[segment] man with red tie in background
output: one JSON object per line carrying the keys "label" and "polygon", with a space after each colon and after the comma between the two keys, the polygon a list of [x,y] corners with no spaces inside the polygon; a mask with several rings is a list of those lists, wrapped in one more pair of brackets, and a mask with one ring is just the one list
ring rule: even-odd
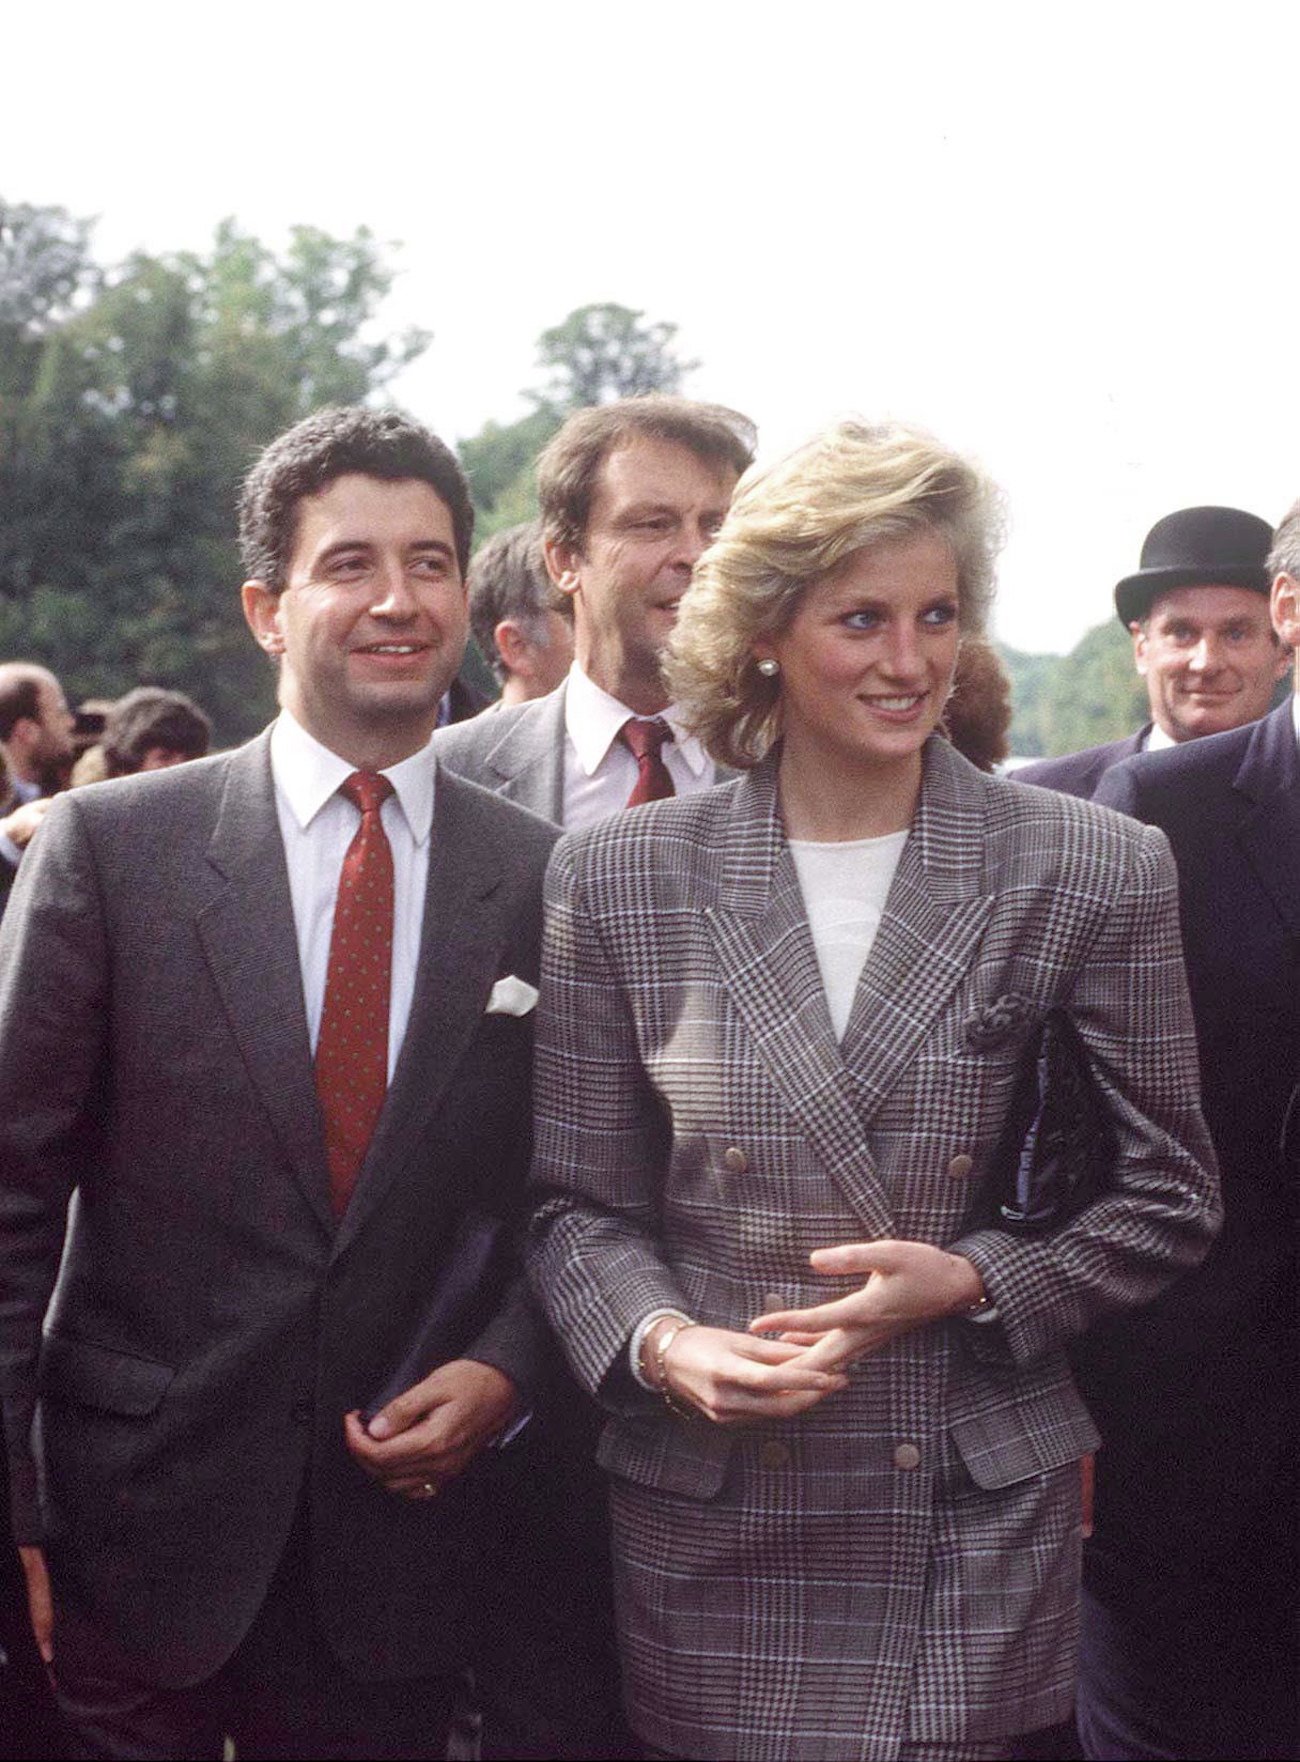
{"label": "man with red tie in background", "polygon": [[245,617],[279,673],[280,716],[269,731],[238,752],[60,797],[24,863],[0,937],[0,1363],[14,1515],[35,1630],[78,1756],[220,1756],[228,1734],[244,1756],[440,1756],[482,1575],[474,1547],[482,1476],[468,1471],[527,1401],[541,1350],[535,1321],[508,1265],[486,1291],[461,1355],[418,1379],[364,1426],[358,1416],[404,1358],[466,1217],[510,1218],[526,1171],[540,882],[554,834],[533,817],[435,769],[428,742],[467,635],[464,580],[473,514],[460,466],[437,439],[397,414],[335,409],[309,419],[275,441],[250,473],[242,505]]}
{"label": "man with red tie in background", "polygon": [[[681,726],[663,683],[659,665],[696,563],[725,517],[738,477],[751,461],[755,432],[745,417],[719,407],[656,394],[574,412],[543,452],[536,468],[544,553],[549,574],[573,615],[574,662],[563,684],[544,697],[499,709],[436,735],[438,763],[571,830],[643,802],[708,788],[722,778],[702,745]],[[642,1751],[621,1720],[610,1588],[605,1482],[593,1461],[600,1415],[563,1371],[559,1386],[501,1470],[513,1483],[490,1593],[478,1679],[483,1716],[482,1753],[485,1758],[633,1756]]]}

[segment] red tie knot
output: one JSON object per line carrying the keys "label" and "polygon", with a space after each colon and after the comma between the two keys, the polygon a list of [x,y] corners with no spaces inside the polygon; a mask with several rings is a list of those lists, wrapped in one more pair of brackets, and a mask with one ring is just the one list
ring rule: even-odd
{"label": "red tie knot", "polygon": [[662,718],[647,719],[631,718],[619,729],[619,738],[638,761],[648,755],[653,758],[658,757],[664,744],[674,739],[673,731]]}
{"label": "red tie knot", "polygon": [[378,811],[384,801],[394,793],[394,786],[388,778],[378,773],[360,770],[353,773],[340,785],[339,792],[357,807],[364,816]]}

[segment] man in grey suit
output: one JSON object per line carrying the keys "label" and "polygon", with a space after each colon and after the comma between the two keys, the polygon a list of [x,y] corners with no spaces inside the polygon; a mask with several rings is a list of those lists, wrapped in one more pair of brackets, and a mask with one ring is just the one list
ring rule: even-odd
{"label": "man in grey suit", "polygon": [[527,814],[435,769],[427,744],[466,637],[464,578],[473,513],[456,459],[434,437],[398,415],[339,409],[310,418],[272,444],[249,476],[242,508],[246,619],[279,670],[280,719],[238,752],[60,797],[23,867],[0,939],[0,1368],[15,1520],[35,1631],[80,1756],[219,1756],[228,1733],[243,1755],[432,1756],[443,1753],[450,1697],[474,1621],[484,1475],[466,1471],[511,1425],[535,1377],[541,1343],[511,1266],[479,1282],[457,1356],[416,1379],[364,1426],[359,1415],[400,1364],[469,1220],[510,1219],[525,1171],[539,888],[553,833]]}
{"label": "man in grey suit", "polygon": [[1136,670],[1146,683],[1151,719],[1132,736],[1016,769],[1014,778],[1091,800],[1107,770],[1142,751],[1157,750],[1242,726],[1264,715],[1289,664],[1288,653],[1277,641],[1268,616],[1270,526],[1255,515],[1233,508],[1209,506],[1179,510],[1158,520],[1143,543],[1138,571],[1116,584],[1115,601],[1118,618],[1132,637]]}
{"label": "man in grey suit", "polygon": [[662,680],[659,663],[696,562],[724,519],[738,477],[752,459],[754,431],[747,419],[728,409],[675,397],[647,396],[582,410],[573,414],[539,457],[537,475],[545,559],[552,579],[573,612],[575,659],[565,683],[545,697],[495,712],[441,733],[434,746],[441,764],[570,829],[583,826],[637,801],[710,787],[717,779],[713,762],[677,719]]}

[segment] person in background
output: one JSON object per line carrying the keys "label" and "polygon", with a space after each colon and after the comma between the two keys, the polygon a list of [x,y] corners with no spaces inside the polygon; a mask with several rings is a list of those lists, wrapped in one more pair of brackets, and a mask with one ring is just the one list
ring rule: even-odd
{"label": "person in background", "polygon": [[[1065,1344],[1099,1314],[1146,1300],[1205,1253],[1218,1219],[1213,1157],[1197,1106],[1194,1040],[1178,944],[1174,870],[1163,838],[1086,805],[981,774],[937,734],[963,638],[983,630],[999,523],[991,489],[967,462],[911,429],[844,423],[768,470],[747,475],[682,604],[667,673],[684,722],[740,781],[615,816],[561,840],[548,872],[528,1273],[580,1381],[611,1415],[599,1456],[612,1481],[618,1619],[630,1723],[652,1754],[696,1758],[987,1758],[1066,1711],[1072,1694],[1080,1534],[1080,1458],[1097,1439],[1066,1362]],[[1036,1024],[1063,1004],[1082,1037],[1121,1146],[1107,1190],[1023,1239],[983,1222],[999,1192],[994,1156]]]}
{"label": "person in background", "polygon": [[958,655],[952,691],[940,727],[958,751],[981,771],[992,772],[1009,756],[1007,735],[1013,715],[1010,679],[990,641],[970,637],[963,642]]}
{"label": "person in background", "polygon": [[570,602],[557,594],[546,568],[539,523],[534,520],[496,533],[483,544],[471,561],[468,584],[472,632],[480,652],[488,660],[501,687],[500,704],[516,704],[547,695],[561,684],[573,660],[573,629]]}
{"label": "person in background", "polygon": [[207,755],[211,738],[211,720],[185,693],[157,687],[140,686],[131,691],[112,705],[106,716],[102,740],[106,777],[117,777],[166,768]]}
{"label": "person in background", "polygon": [[[1079,1344],[1077,1370],[1104,1437],[1097,1459],[1095,1531],[1086,1552],[1078,1726],[1090,1758],[1293,1758],[1300,1754],[1298,1601],[1300,1522],[1296,1235],[1300,1216],[1300,795],[1300,698],[1294,695],[1264,719],[1219,735],[1131,759],[1107,773],[1096,799],[1163,830],[1178,866],[1182,934],[1198,1036],[1204,1108],[1222,1170],[1225,1226],[1208,1259],[1153,1304],[1102,1327]],[[1280,524],[1268,560],[1272,623],[1285,652],[1300,655],[1300,508],[1297,502]]]}
{"label": "person in background", "polygon": [[753,457],[753,425],[732,410],[657,394],[575,411],[544,450],[536,467],[545,557],[552,581],[573,607],[574,663],[563,683],[544,698],[508,707],[437,737],[438,762],[567,828],[588,824],[636,801],[708,788],[718,779],[713,762],[679,720],[661,675],[661,659],[696,562],[722,522],[737,479]]}
{"label": "person in background", "polygon": [[1015,769],[1015,779],[1090,799],[1109,768],[1140,751],[1157,750],[1242,726],[1265,715],[1290,662],[1287,651],[1278,642],[1269,619],[1267,558],[1273,530],[1259,517],[1230,507],[1207,506],[1178,510],[1157,522],[1143,543],[1139,571],[1118,582],[1114,598],[1119,619],[1132,636],[1136,669],[1146,682],[1151,720],[1133,736]]}
{"label": "person in background", "polygon": [[66,785],[74,756],[73,739],[74,719],[59,681],[48,669],[27,661],[0,663],[0,759],[6,786],[0,798],[0,917],[4,913],[23,853],[46,813],[51,797]]}

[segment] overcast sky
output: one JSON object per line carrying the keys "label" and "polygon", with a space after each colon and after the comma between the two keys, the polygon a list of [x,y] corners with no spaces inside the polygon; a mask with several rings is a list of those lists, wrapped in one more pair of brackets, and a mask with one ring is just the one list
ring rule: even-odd
{"label": "overcast sky", "polygon": [[400,400],[451,439],[520,413],[538,333],[579,305],[610,299],[680,325],[681,352],[704,363],[687,389],[752,414],[769,458],[843,413],[909,418],[977,456],[1007,492],[1011,524],[994,627],[1018,648],[1063,650],[1109,614],[1114,580],[1136,567],[1143,533],[1166,511],[1201,502],[1235,503],[1275,521],[1300,491],[1300,451],[1290,404],[1297,349],[1297,13],[1277,6],[870,4],[570,0],[457,7],[372,0],[365,6],[78,4],[5,20],[0,118],[0,196],[99,216],[98,256],[203,246],[225,214],[277,244],[298,221],[343,234],[362,224],[403,245],[391,322],[427,325],[435,342],[395,389]]}

